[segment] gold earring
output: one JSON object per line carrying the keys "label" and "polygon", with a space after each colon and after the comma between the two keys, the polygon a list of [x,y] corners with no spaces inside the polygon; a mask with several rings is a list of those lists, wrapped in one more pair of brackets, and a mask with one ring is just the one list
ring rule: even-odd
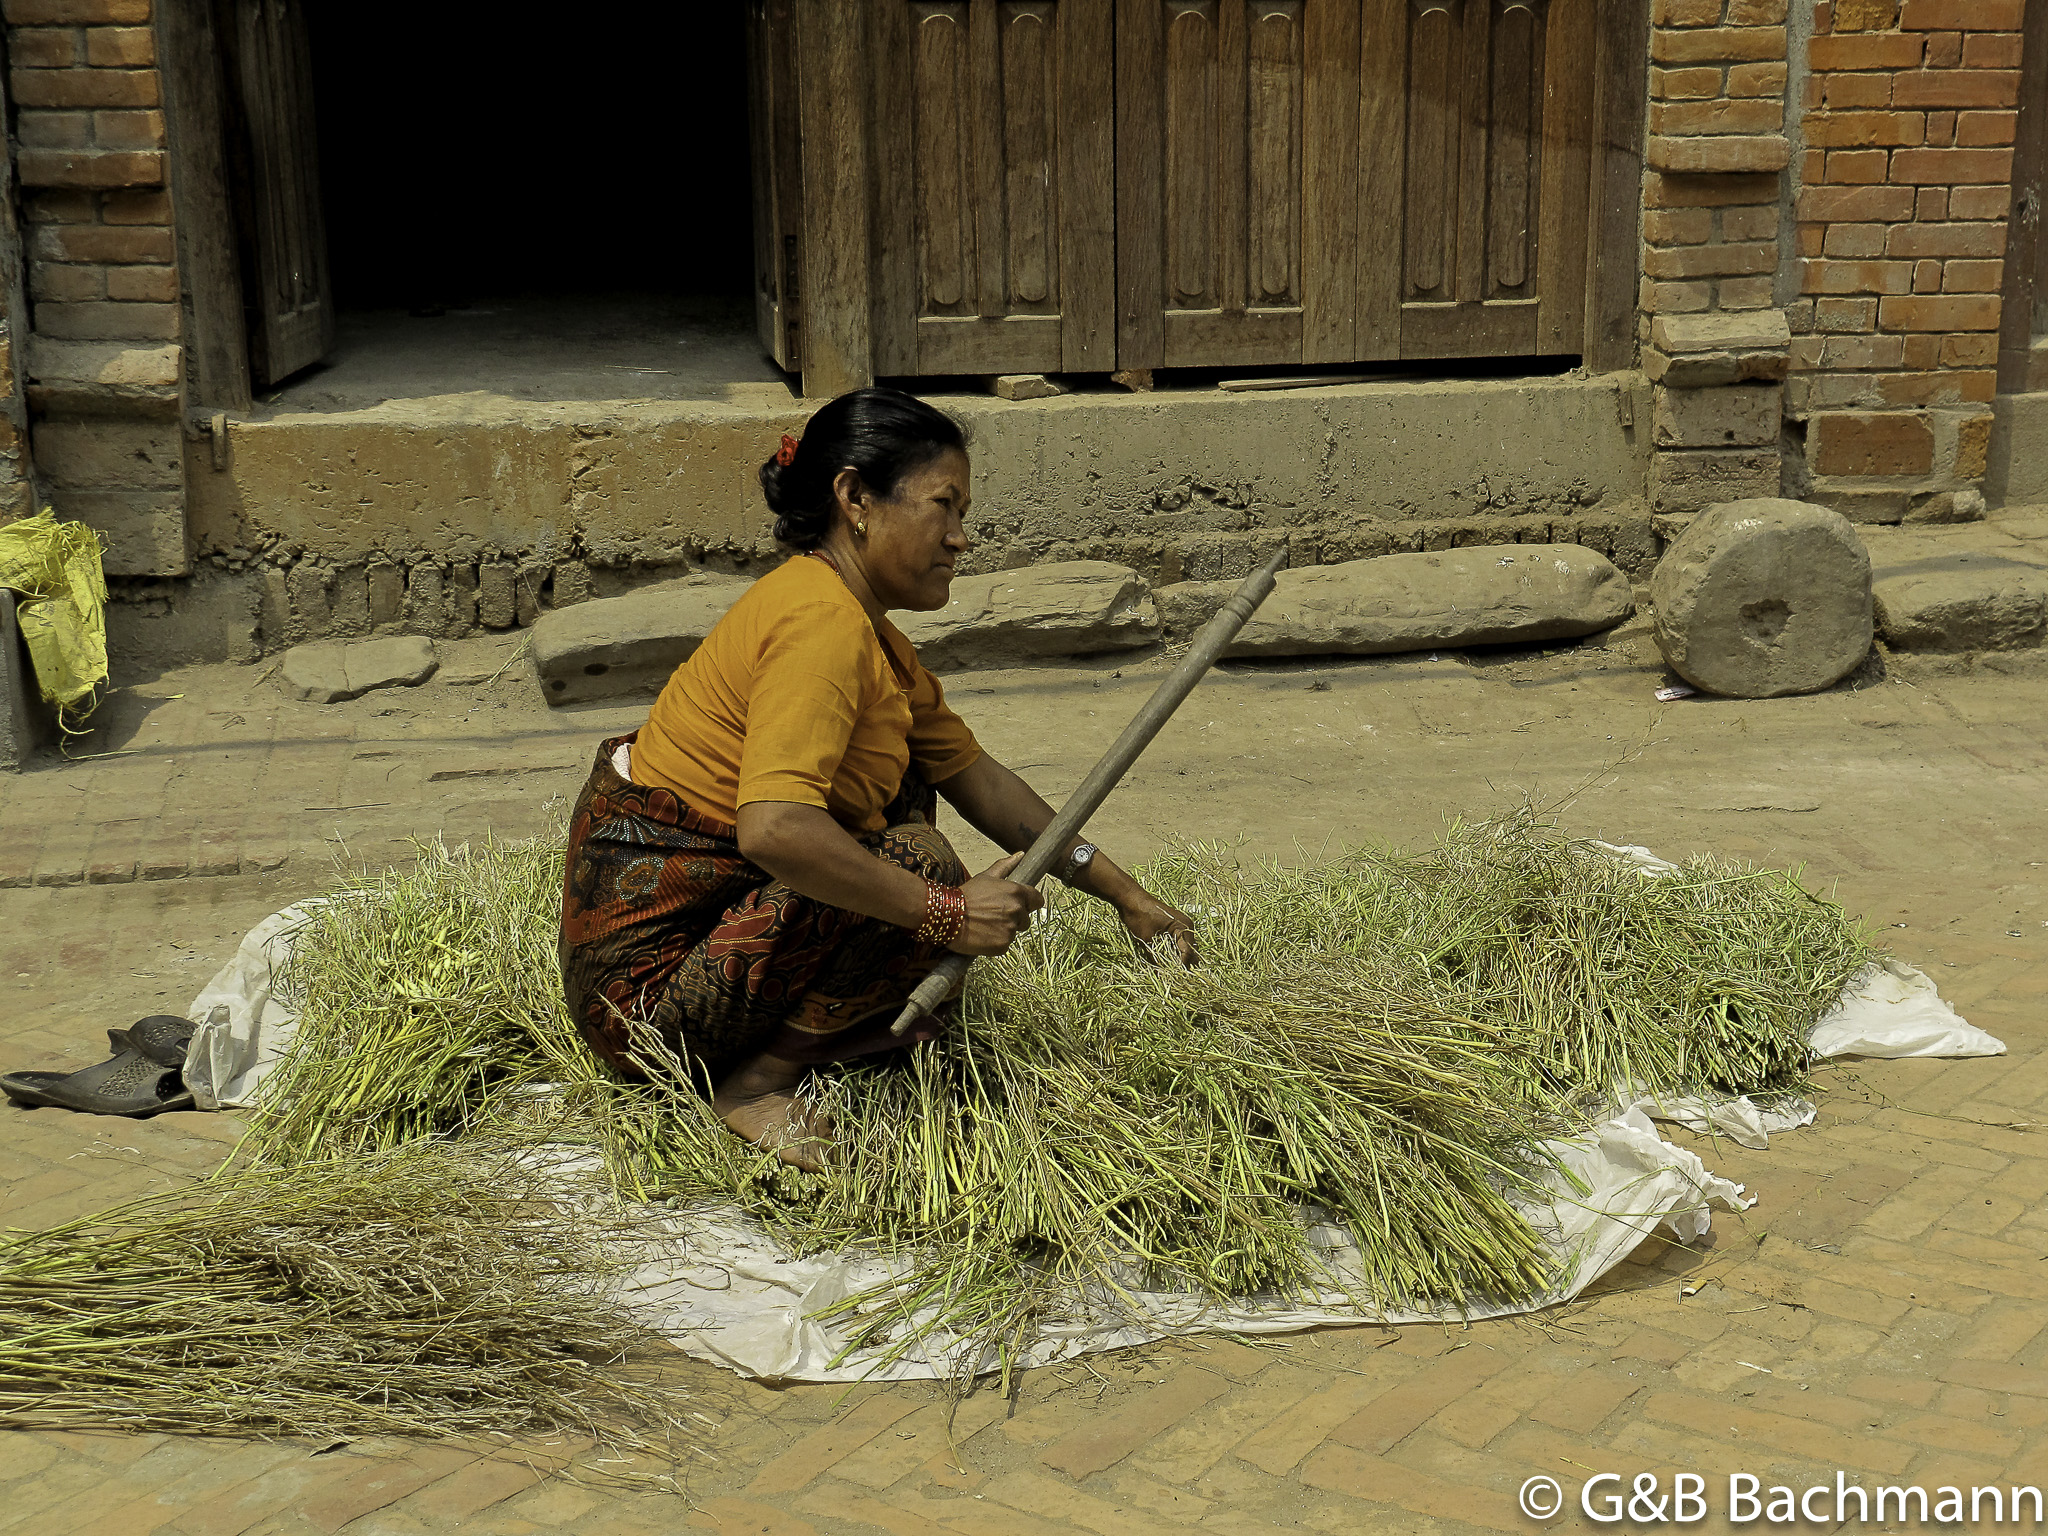
{"label": "gold earring", "polygon": [[869,532],[867,522],[863,519],[856,522],[855,527],[856,534],[865,540]]}

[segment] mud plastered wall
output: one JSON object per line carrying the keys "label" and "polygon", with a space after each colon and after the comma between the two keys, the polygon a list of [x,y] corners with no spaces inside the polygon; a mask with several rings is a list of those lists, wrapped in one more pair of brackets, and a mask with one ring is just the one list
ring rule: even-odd
{"label": "mud plastered wall", "polygon": [[[757,487],[757,468],[786,432],[802,432],[804,410],[649,404],[599,410],[471,400],[424,417],[415,403],[233,425],[222,469],[192,475],[192,511],[200,569],[193,583],[126,583],[128,645],[167,655],[254,655],[319,636],[401,631],[453,637],[530,622],[539,612],[701,567],[759,572],[780,558]],[[975,458],[974,571],[1083,557],[1117,560],[1160,582],[1242,575],[1283,528],[1301,564],[1487,542],[1583,542],[1640,571],[1658,551],[1644,504],[1649,397],[1638,375],[1350,387],[1253,396],[1088,394],[1014,404],[980,396],[934,397],[967,426]]]}

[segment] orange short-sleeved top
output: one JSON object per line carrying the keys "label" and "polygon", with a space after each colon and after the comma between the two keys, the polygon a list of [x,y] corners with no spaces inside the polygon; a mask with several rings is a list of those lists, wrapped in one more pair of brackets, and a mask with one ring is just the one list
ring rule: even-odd
{"label": "orange short-sleeved top", "polygon": [[633,780],[671,789],[701,813],[731,824],[741,805],[768,800],[818,805],[855,832],[878,830],[912,760],[930,782],[940,782],[972,765],[982,751],[964,722],[946,705],[939,681],[919,663],[909,641],[886,619],[874,624],[835,570],[819,558],[797,557],[755,582],[670,678],[633,746]]}

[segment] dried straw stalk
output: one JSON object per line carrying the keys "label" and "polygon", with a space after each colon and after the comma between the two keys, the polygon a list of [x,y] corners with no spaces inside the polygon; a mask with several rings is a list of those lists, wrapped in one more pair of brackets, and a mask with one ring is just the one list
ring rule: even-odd
{"label": "dried straw stalk", "polygon": [[654,1340],[619,1301],[630,1231],[603,1190],[496,1141],[450,1146],[424,1140],[390,1151],[238,1171],[0,1243],[0,1425],[26,1427],[114,1426],[157,1431],[262,1435],[469,1434],[539,1430],[569,1431],[611,1444],[679,1452],[689,1439],[681,1390],[620,1362]]}
{"label": "dried straw stalk", "polygon": [[[681,1062],[643,1083],[619,1083],[587,1056],[563,1012],[556,950],[561,857],[557,841],[424,853],[416,868],[351,882],[308,925],[284,981],[302,1011],[298,1041],[251,1133],[250,1153],[313,1191],[350,1186],[351,1167],[412,1167],[404,1148],[516,1127],[601,1150],[616,1190],[640,1199],[736,1201],[804,1251],[862,1246],[911,1259],[911,1280],[842,1303],[855,1343],[942,1350],[968,1371],[1009,1367],[1055,1307],[1083,1304],[1114,1316],[1138,1286],[1220,1297],[1344,1286],[1384,1303],[1527,1299],[1561,1278],[1512,1200],[1543,1170],[1542,1138],[1577,1126],[1619,1083],[1654,1092],[1790,1092],[1806,1088],[1805,1030],[1873,952],[1868,936],[1788,875],[1698,859],[1657,880],[1527,814],[1452,828],[1438,846],[1415,855],[1370,849],[1293,871],[1243,864],[1217,849],[1181,848],[1153,864],[1147,883],[1200,918],[1205,964],[1187,973],[1136,956],[1104,908],[1069,895],[1000,961],[977,967],[951,1036],[896,1060],[819,1074],[813,1090],[838,1127],[827,1172],[801,1175],[717,1126]],[[1363,1274],[1333,1274],[1313,1233],[1321,1218],[1349,1228]],[[444,1249],[459,1249],[496,1220],[483,1206],[449,1203]],[[181,1279],[221,1260],[195,1247],[159,1269]],[[541,1085],[553,1085],[545,1132],[529,1125]],[[297,1233],[339,1232],[331,1214],[309,1212]],[[437,1399],[430,1372],[402,1413]],[[49,1239],[58,1258],[85,1240],[76,1232]]]}

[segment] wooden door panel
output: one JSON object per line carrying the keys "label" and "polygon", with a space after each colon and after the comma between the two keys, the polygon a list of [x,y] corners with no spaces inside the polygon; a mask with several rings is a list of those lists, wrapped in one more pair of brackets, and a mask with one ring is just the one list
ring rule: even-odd
{"label": "wooden door panel", "polygon": [[[1119,205],[1144,199],[1149,165],[1158,165],[1157,206],[1119,230],[1120,284],[1129,307],[1118,359],[1126,367],[1233,365],[1300,361],[1307,276],[1304,194],[1310,67],[1329,28],[1311,29],[1322,13],[1355,9],[1356,0],[1142,0],[1148,15],[1127,15],[1119,33],[1120,117],[1130,141],[1119,143],[1119,177],[1134,196]],[[1341,50],[1336,73],[1354,67],[1351,49]],[[1316,144],[1328,164],[1327,133]]]}
{"label": "wooden door panel", "polygon": [[[1540,305],[1535,352],[1546,354],[1584,354],[1590,350],[1586,316],[1593,228],[1592,209],[1593,169],[1602,151],[1594,127],[1598,51],[1595,23],[1596,0],[1551,0],[1541,43],[1541,115],[1531,132],[1540,175],[1537,203],[1530,217],[1535,298]],[[1630,252],[1628,266],[1639,268],[1639,257]]]}
{"label": "wooden door panel", "polygon": [[1253,7],[1249,23],[1249,66],[1246,84],[1247,170],[1247,262],[1246,305],[1299,306],[1301,285],[1301,126],[1303,117],[1302,0]]}
{"label": "wooden door panel", "polygon": [[1447,304],[1419,304],[1404,306],[1402,321],[1402,358],[1415,359],[1537,355],[1538,305],[1529,301],[1506,301],[1467,305]]}
{"label": "wooden door panel", "polygon": [[1583,333],[1591,140],[1592,0],[1122,0],[1119,11],[1119,361],[1126,367],[1211,366],[1578,351]]}
{"label": "wooden door panel", "polygon": [[1535,213],[1539,205],[1543,111],[1544,54],[1542,21],[1528,4],[1512,4],[1502,10],[1492,36],[1491,132],[1488,145],[1487,278],[1483,291],[1486,299],[1523,298],[1534,277]]}
{"label": "wooden door panel", "polygon": [[1409,0],[1363,0],[1361,102],[1359,117],[1359,201],[1361,217],[1355,279],[1355,342],[1352,360],[1397,359],[1400,355],[1401,314],[1409,250],[1407,210],[1411,124],[1410,89]]}
{"label": "wooden door panel", "polygon": [[320,197],[309,38],[303,0],[220,0],[219,30],[224,50],[229,160],[236,196],[252,374],[258,386],[273,385],[321,359],[332,346],[334,322]]}
{"label": "wooden door panel", "polygon": [[[832,242],[867,255],[858,295],[863,365],[880,375],[1311,363],[1586,351],[1589,307],[1596,305],[1605,360],[1624,284],[1593,272],[1591,200],[1598,189],[1602,246],[1624,243],[1615,203],[1633,153],[1624,105],[1633,83],[1606,38],[1631,0],[859,0],[842,31],[865,76],[852,211],[835,206]],[[756,251],[763,337],[788,367],[817,325],[806,299],[819,242],[809,238],[810,167],[834,159],[834,134],[806,97],[800,125],[772,100],[794,50],[773,45],[777,14],[804,16],[827,0],[752,0],[763,27],[756,87],[772,101],[757,123],[757,166],[775,186]]]}
{"label": "wooden door panel", "polygon": [[1112,366],[1108,344],[1113,318],[1111,227],[1112,0],[880,0],[872,14],[876,72],[875,348],[877,373],[1025,372]]}
{"label": "wooden door panel", "polygon": [[801,371],[801,219],[800,118],[796,85],[795,35],[792,0],[750,0],[747,28],[755,265],[755,303],[757,334],[768,356],[781,368],[794,372]]}
{"label": "wooden door panel", "polygon": [[1375,293],[1373,340],[1389,358],[1577,353],[1583,346],[1589,184],[1592,65],[1589,0],[1391,0],[1375,7],[1383,41],[1406,59],[1402,262],[1398,341],[1390,348],[1382,274],[1361,272],[1361,291]]}
{"label": "wooden door panel", "polygon": [[[1363,196],[1359,150],[1359,126],[1362,109],[1362,5],[1312,4],[1303,30],[1304,74],[1301,162],[1302,324],[1301,359],[1304,363],[1347,362],[1357,356],[1359,317],[1356,301],[1361,229],[1370,206]],[[1362,195],[1330,195],[1329,189],[1354,189]]]}

